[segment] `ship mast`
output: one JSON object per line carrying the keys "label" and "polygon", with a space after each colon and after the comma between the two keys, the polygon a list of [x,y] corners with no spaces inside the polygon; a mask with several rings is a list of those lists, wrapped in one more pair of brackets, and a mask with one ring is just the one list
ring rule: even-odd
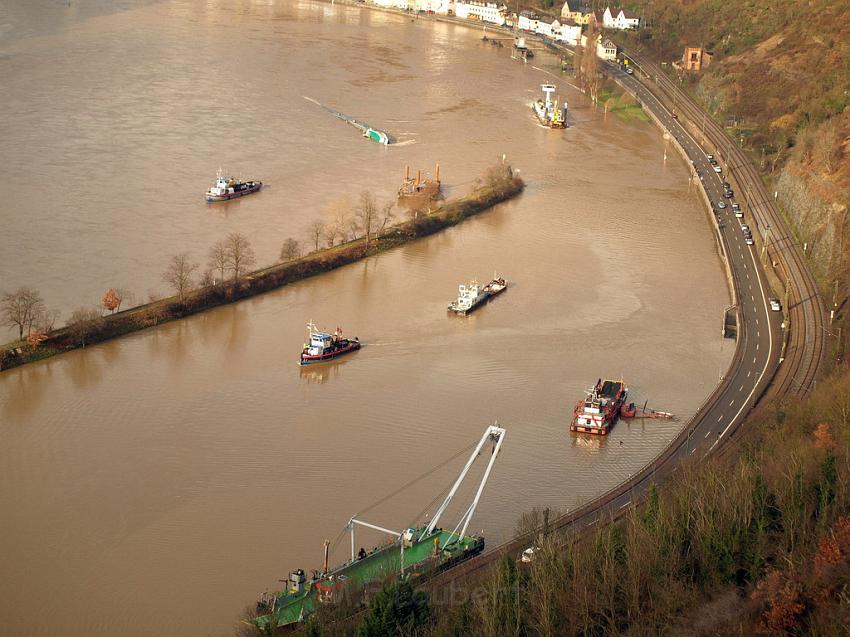
{"label": "ship mast", "polygon": [[440,518],[451,502],[459,487],[482,448],[488,439],[495,441],[495,446],[480,483],[473,502],[461,518],[458,526],[463,523],[461,535],[465,532],[471,519],[490,474],[493,465],[503,442],[506,432],[504,428],[499,427],[497,423],[487,428],[469,458],[463,469],[441,505],[419,539],[421,541],[433,532]]}
{"label": "ship mast", "polygon": [[[491,455],[479,484],[473,501],[461,517],[451,534],[449,540],[460,529],[459,536],[462,537],[466,531],[480,499],[504,440],[506,430],[496,423],[487,428],[472,452],[469,458],[445,499],[419,538],[416,542],[420,542],[433,533],[440,518],[448,507],[475,460],[488,440],[495,442]],[[400,531],[385,528],[356,518],[352,516],[346,525],[350,533],[351,562],[356,561],[355,527],[358,525],[387,534],[399,541],[400,547],[400,554],[401,574],[404,575],[404,555],[405,541],[412,542],[412,529]]]}

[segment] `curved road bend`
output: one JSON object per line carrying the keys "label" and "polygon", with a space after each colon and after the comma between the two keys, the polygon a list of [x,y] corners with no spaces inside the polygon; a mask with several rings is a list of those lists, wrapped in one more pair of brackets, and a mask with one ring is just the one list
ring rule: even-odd
{"label": "curved road bend", "polygon": [[[636,79],[612,65],[609,70],[623,86],[636,95],[645,108],[655,116],[684,149],[711,202],[718,234],[731,270],[738,317],[738,341],[732,363],[726,376],[680,435],[655,460],[628,481],[613,490],[552,522],[551,529],[569,537],[620,516],[644,495],[651,485],[670,475],[689,457],[702,456],[725,445],[770,384],[779,364],[783,313],[770,311],[768,304],[769,288],[759,259],[760,239],[753,245],[747,245],[741,224],[748,220],[736,218],[731,208],[732,199],[724,198],[723,173],[717,173],[699,144],[665,106]],[[477,558],[464,563],[431,579],[426,586],[443,586],[456,579],[483,576],[502,554],[517,556],[533,543],[536,532],[518,537]],[[717,204],[722,201],[727,205],[723,210]]]}
{"label": "curved road bend", "polygon": [[668,104],[672,103],[684,120],[689,120],[693,131],[720,157],[741,193],[745,195],[746,208],[754,230],[760,234],[770,260],[776,263],[776,274],[787,289],[784,306],[786,324],[791,328],[785,335],[787,343],[782,352],[784,361],[770,391],[773,396],[805,397],[814,385],[825,358],[828,345],[826,337],[831,336],[824,304],[803,252],[789,230],[759,174],[743,152],[725,133],[719,124],[705,114],[685,92],[652,61],[627,53],[630,58],[647,79],[645,87]]}
{"label": "curved road bend", "polygon": [[[782,313],[770,311],[768,305],[769,287],[759,260],[761,236],[755,245],[747,245],[740,225],[747,221],[763,234],[768,220],[758,216],[737,220],[729,204],[724,210],[716,206],[719,201],[732,202],[723,197],[722,175],[715,172],[704,151],[682,124],[646,86],[614,65],[607,69],[620,84],[637,96],[686,151],[712,205],[718,234],[732,274],[738,321],[738,340],[732,362],[726,376],[682,432],[655,460],[627,481],[607,493],[552,521],[549,528],[566,539],[617,518],[642,498],[651,486],[676,471],[683,461],[691,457],[701,457],[725,447],[748,413],[767,389],[779,367],[782,344]],[[795,386],[807,393],[819,369],[823,355],[822,308],[812,277],[804,261],[795,252],[781,219],[764,192],[764,186],[750,163],[720,130],[722,138],[704,133],[716,148],[724,148],[727,165],[734,156],[737,183],[749,187],[749,214],[759,215],[758,203],[767,208],[775,228],[768,253],[773,251],[783,269],[782,273],[791,284],[790,314],[793,321],[798,309],[797,332],[804,332],[794,347],[799,350],[795,364],[788,360],[780,366],[790,380],[773,391],[794,393]],[[431,577],[423,585],[428,588],[444,587],[453,581],[464,579],[470,582],[485,575],[503,554],[517,557],[538,537],[535,531],[515,538],[478,557]],[[695,123],[702,117],[702,111],[683,96],[680,103]],[[798,307],[810,305],[808,316],[803,316]],[[473,27],[460,19],[440,18]],[[753,193],[762,193],[759,201],[752,201]],[[806,324],[805,332],[800,329],[800,323]]]}

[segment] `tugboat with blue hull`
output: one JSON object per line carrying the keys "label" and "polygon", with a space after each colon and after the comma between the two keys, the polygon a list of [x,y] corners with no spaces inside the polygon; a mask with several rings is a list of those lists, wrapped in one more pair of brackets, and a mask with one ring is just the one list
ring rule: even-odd
{"label": "tugboat with blue hull", "polygon": [[357,336],[353,339],[343,338],[340,327],[332,334],[319,331],[312,321],[308,325],[308,340],[302,351],[299,362],[301,366],[326,362],[360,349],[361,344]]}
{"label": "tugboat with blue hull", "polygon": [[223,175],[219,168],[216,181],[212,187],[206,192],[206,201],[209,203],[225,201],[240,197],[257,192],[262,188],[263,184],[261,181],[253,180],[242,181]]}

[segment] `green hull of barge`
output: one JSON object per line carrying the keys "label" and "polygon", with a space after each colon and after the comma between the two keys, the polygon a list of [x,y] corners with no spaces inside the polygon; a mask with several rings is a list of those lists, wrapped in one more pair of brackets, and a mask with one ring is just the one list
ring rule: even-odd
{"label": "green hull of barge", "polygon": [[[275,611],[255,618],[252,623],[262,630],[267,629],[275,622],[280,627],[294,624],[304,619],[316,610],[319,594],[323,591],[339,591],[346,586],[356,590],[361,590],[371,583],[380,582],[392,575],[399,573],[400,547],[397,541],[391,544],[377,548],[363,558],[343,565],[318,581],[307,582],[303,593],[291,594],[284,591],[275,594]],[[429,536],[404,550],[404,574],[423,574],[433,572],[469,558],[484,550],[484,538],[466,536],[452,539],[452,533],[438,528]],[[440,548],[439,553],[435,556],[435,541]],[[425,530],[420,527],[417,531],[417,537]],[[445,545],[450,539],[452,544]]]}

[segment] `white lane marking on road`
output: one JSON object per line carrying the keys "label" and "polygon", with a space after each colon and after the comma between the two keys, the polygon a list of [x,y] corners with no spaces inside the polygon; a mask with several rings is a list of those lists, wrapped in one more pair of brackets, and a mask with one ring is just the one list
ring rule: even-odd
{"label": "white lane marking on road", "polygon": [[751,374],[751,371],[748,371],[747,376],[747,378],[749,378]]}
{"label": "white lane marking on road", "polygon": [[718,417],[717,422],[720,422],[722,420],[723,416],[722,414]]}
{"label": "white lane marking on road", "polygon": [[621,510],[626,507],[630,505],[631,503],[631,501],[628,501],[619,507],[620,511]]}
{"label": "white lane marking on road", "polygon": [[735,400],[733,399],[734,400],[730,401],[729,406],[732,406],[734,404]]}
{"label": "white lane marking on road", "polygon": [[739,388],[739,392],[743,390],[744,386],[743,383]]}
{"label": "white lane marking on road", "polygon": [[[747,402],[751,399],[758,387],[758,383],[755,383],[750,394],[735,416],[730,420],[729,424],[724,431],[720,432],[717,439],[710,448],[709,452],[714,448],[740,415],[745,407]],[[750,253],[758,279],[766,317],[768,314],[767,299],[765,295],[760,273],[755,263],[755,258],[754,251],[751,250]],[[771,359],[772,349],[772,328],[769,320],[768,323],[768,341],[769,347],[768,354],[765,360],[764,366],[760,374],[761,376],[766,372]],[[686,130],[684,132],[691,141],[696,144],[694,137]],[[654,102],[663,110],[658,99],[652,96]],[[756,363],[755,356],[752,364]],[[647,93],[645,87],[642,92]],[[674,470],[679,469],[677,466]],[[707,159],[703,158],[704,162]],[[719,176],[716,176],[719,181]]]}
{"label": "white lane marking on road", "polygon": [[593,520],[590,522],[588,522],[586,526],[590,526],[597,523],[598,520]]}
{"label": "white lane marking on road", "polygon": [[710,435],[711,431],[708,431],[704,437],[705,438],[706,438]]}

